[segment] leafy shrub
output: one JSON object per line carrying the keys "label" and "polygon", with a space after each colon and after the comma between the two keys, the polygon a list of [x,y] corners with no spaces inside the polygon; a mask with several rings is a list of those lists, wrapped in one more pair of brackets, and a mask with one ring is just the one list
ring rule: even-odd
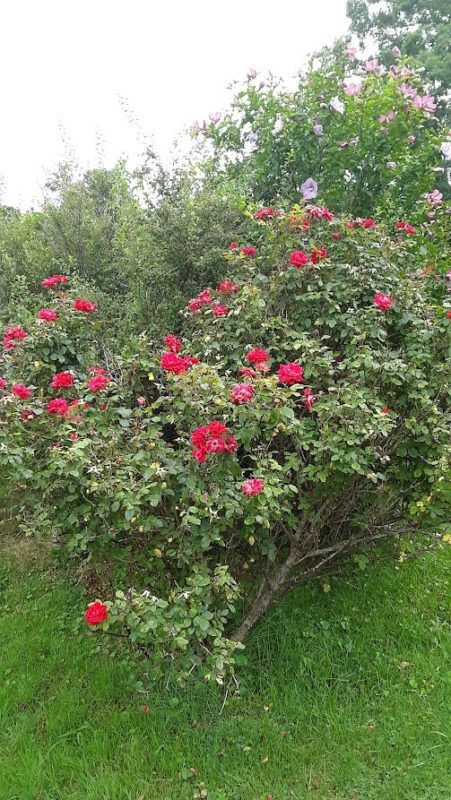
{"label": "leafy shrub", "polygon": [[[157,352],[150,351],[144,335],[135,347],[99,366],[95,345],[95,318],[102,311],[75,311],[73,290],[60,283],[53,305],[60,319],[35,323],[24,339],[5,332],[0,437],[1,481],[21,495],[17,513],[24,531],[56,536],[70,554],[101,562],[117,553],[127,565],[126,587],[88,609],[87,622],[125,635],[161,669],[166,662],[177,662],[183,679],[201,664],[205,676],[222,681],[249,631],[277,598],[291,587],[336,568],[339,558],[361,551],[377,557],[376,543],[394,539],[398,552],[419,548],[444,528],[449,500],[449,370],[446,358],[450,327],[443,282],[429,292],[429,277],[417,274],[421,238],[408,221],[386,227],[370,219],[335,218],[328,209],[304,204],[284,213],[271,208],[257,210],[225,256],[230,275],[215,288],[205,288],[185,307],[185,339],[168,335]],[[63,352],[64,359],[51,359],[41,371],[33,360],[52,338],[51,352]],[[70,378],[54,378],[63,369]]]}

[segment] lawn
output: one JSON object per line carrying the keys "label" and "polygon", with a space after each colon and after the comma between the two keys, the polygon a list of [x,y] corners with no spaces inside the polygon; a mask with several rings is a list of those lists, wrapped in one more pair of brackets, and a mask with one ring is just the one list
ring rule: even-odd
{"label": "lawn", "polygon": [[451,796],[451,701],[449,587],[450,545],[419,560],[381,566],[370,573],[360,572],[329,580],[330,586],[305,587],[288,597],[256,630],[247,647],[248,664],[240,675],[241,695],[231,692],[224,708],[222,691],[211,685],[191,686],[185,692],[171,685],[142,693],[133,692],[123,657],[98,647],[99,637],[80,630],[75,623],[86,603],[82,588],[71,585],[53,564],[28,543],[4,538],[0,546],[0,800],[190,800],[208,795],[208,800],[427,800],[448,800]]}

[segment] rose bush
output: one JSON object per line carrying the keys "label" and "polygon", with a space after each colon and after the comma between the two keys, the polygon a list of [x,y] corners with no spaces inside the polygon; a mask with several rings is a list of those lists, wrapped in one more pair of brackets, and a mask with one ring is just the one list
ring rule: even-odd
{"label": "rose bush", "polygon": [[[392,539],[398,554],[426,546],[444,529],[450,496],[449,463],[449,321],[444,280],[429,292],[430,276],[417,273],[421,234],[363,218],[335,217],[329,209],[304,203],[284,213],[251,213],[241,242],[224,254],[230,275],[217,286],[206,287],[184,308],[184,337],[161,331],[161,345],[155,351],[142,336],[137,347],[103,361],[95,341],[96,303],[76,287],[60,286],[51,304],[58,316],[56,321],[39,320],[2,352],[0,372],[0,467],[3,481],[17,498],[17,515],[23,530],[55,538],[69,554],[100,565],[120,555],[123,585],[89,606],[85,620],[99,630],[123,633],[161,669],[168,662],[177,664],[182,679],[197,667],[220,682],[233,665],[248,633],[275,600],[295,585],[336,568],[339,559],[362,550],[377,559],[379,543]],[[74,300],[86,299],[83,311],[74,309]],[[214,314],[217,302],[227,308],[227,314]]]}

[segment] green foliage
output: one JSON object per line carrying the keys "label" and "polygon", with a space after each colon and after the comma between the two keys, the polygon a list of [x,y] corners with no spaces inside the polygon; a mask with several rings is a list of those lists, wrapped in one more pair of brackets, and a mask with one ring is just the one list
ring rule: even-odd
{"label": "green foliage", "polygon": [[[111,600],[105,628],[124,632],[160,673],[166,663],[178,662],[180,680],[185,681],[195,667],[220,682],[234,666],[242,640],[280,593],[331,568],[339,556],[363,549],[370,557],[374,540],[392,538],[404,549],[415,549],[446,528],[449,499],[449,321],[444,304],[444,282],[417,275],[420,235],[366,221],[340,218],[303,204],[280,216],[271,211],[262,222],[250,215],[240,245],[255,244],[255,255],[229,249],[225,258],[234,286],[207,290],[197,311],[184,310],[186,334],[181,356],[152,350],[144,336],[116,356],[106,353],[107,383],[98,390],[89,386],[90,368],[99,364],[96,316],[72,310],[76,287],[54,297],[60,320],[30,326],[28,337],[2,356],[2,372],[9,383],[0,402],[0,466],[2,482],[20,497],[18,515],[23,532],[54,536],[70,553],[98,563],[121,557],[134,589],[120,589]],[[49,413],[51,367],[72,369],[74,385],[58,394],[79,404],[60,418]],[[268,369],[259,364],[244,382],[253,388],[247,402],[235,403],[232,394],[249,351],[257,346],[268,351]],[[9,392],[12,382],[29,382],[34,394],[24,404]],[[297,380],[287,384],[277,370],[280,365],[297,364]],[[308,253],[307,264],[299,269],[290,263],[293,250]],[[261,479],[261,493],[247,496],[244,481]],[[393,298],[383,311],[373,300],[382,291]],[[434,233],[440,217],[424,224]],[[214,420],[208,445],[204,430]]]}
{"label": "green foliage", "polygon": [[382,4],[376,0],[348,0],[347,13],[351,21],[351,31],[357,34],[362,44],[370,37],[378,43],[383,58],[387,62],[391,48],[397,45],[407,56],[413,56],[425,70],[426,77],[435,92],[443,98],[443,110],[446,109],[448,93],[451,87],[451,65],[450,52],[451,30],[451,15],[449,3],[445,0],[391,0]]}

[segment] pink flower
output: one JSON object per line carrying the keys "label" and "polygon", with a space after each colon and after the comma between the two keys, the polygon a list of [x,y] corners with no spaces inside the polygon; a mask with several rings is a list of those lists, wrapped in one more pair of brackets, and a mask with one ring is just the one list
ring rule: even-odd
{"label": "pink flower", "polygon": [[73,386],[74,382],[74,378],[73,374],[69,371],[64,371],[62,372],[56,373],[53,377],[51,384],[51,388],[55,389],[64,388],[69,388]]}
{"label": "pink flower", "polygon": [[231,250],[235,250],[239,248],[239,247],[238,243],[233,241],[233,242],[230,243],[229,248]]}
{"label": "pink flower", "polygon": [[209,116],[210,121],[214,124],[216,124],[220,121],[221,117],[221,113],[219,112],[212,112],[214,113],[210,113]]}
{"label": "pink flower", "polygon": [[262,493],[263,491],[265,480],[257,478],[248,479],[243,482],[241,486],[242,492],[248,497],[257,495]]}
{"label": "pink flower", "polygon": [[7,388],[7,382],[4,378],[0,378],[0,390],[3,390]]}
{"label": "pink flower", "polygon": [[257,375],[256,371],[251,368],[247,367],[244,367],[239,370],[240,374],[241,374],[246,377],[253,378],[257,377]]}
{"label": "pink flower", "polygon": [[254,364],[258,366],[265,363],[269,358],[269,354],[266,350],[259,348],[255,348],[249,352],[246,356],[246,361]]}
{"label": "pink flower", "polygon": [[11,388],[11,392],[15,395],[21,400],[25,400],[31,397],[33,391],[23,384],[14,384]]}
{"label": "pink flower", "polygon": [[417,95],[413,100],[412,104],[414,108],[421,109],[431,112],[435,111],[437,106],[434,96],[427,95],[421,96]]}
{"label": "pink flower", "polygon": [[225,280],[220,283],[218,288],[220,292],[227,293],[229,292],[232,293],[239,291],[239,286],[228,280]]}
{"label": "pink flower", "polygon": [[230,397],[234,404],[246,404],[253,396],[255,392],[254,387],[250,384],[245,383],[241,383],[233,387]]}
{"label": "pink flower", "polygon": [[55,274],[50,276],[43,280],[41,282],[42,287],[46,289],[56,287],[54,286],[64,285],[68,283],[68,279],[65,275]]}
{"label": "pink flower", "polygon": [[401,52],[399,48],[399,47],[396,46],[392,48],[391,53],[392,57],[395,59],[397,59],[401,57]]}
{"label": "pink flower", "polygon": [[346,58],[351,61],[355,59],[356,57],[356,48],[350,45],[349,44],[345,52]]}
{"label": "pink flower", "polygon": [[304,266],[308,263],[308,257],[302,250],[297,250],[291,253],[290,260],[290,264],[298,269],[302,268]]}
{"label": "pink flower", "polygon": [[182,342],[174,335],[170,334],[164,337],[164,342],[170,352],[177,354],[179,353],[182,347]]}
{"label": "pink flower", "polygon": [[5,349],[15,349],[17,341],[22,340],[27,337],[28,334],[20,327],[10,327],[4,332],[3,339],[3,345]]}
{"label": "pink flower", "polygon": [[411,85],[407,84],[400,84],[398,87],[398,91],[406,98],[410,97],[411,98],[415,98],[418,93],[418,92],[417,88]]}
{"label": "pink flower", "polygon": [[144,407],[147,405],[147,401],[145,397],[144,396],[140,396],[138,397],[137,398],[137,402],[140,407]]}
{"label": "pink flower", "polygon": [[250,256],[255,256],[256,254],[256,249],[253,247],[244,247],[240,250],[243,255]]}
{"label": "pink flower", "polygon": [[75,299],[73,306],[74,310],[81,312],[87,313],[89,314],[94,312],[97,308],[96,304],[84,299]]}
{"label": "pink flower", "polygon": [[368,60],[365,66],[365,71],[370,72],[374,72],[378,69],[379,65],[379,62],[377,58],[372,59]]}
{"label": "pink flower", "polygon": [[313,178],[309,177],[300,187],[300,191],[302,195],[305,200],[315,199],[318,194],[318,186],[316,182]]}
{"label": "pink flower", "polygon": [[440,205],[443,197],[443,194],[439,190],[435,189],[431,192],[422,195],[425,200],[433,205]]}
{"label": "pink flower", "polygon": [[289,363],[280,365],[278,372],[279,382],[286,385],[291,385],[304,382],[303,373],[303,367],[294,361]]}
{"label": "pink flower", "polygon": [[395,299],[391,296],[387,294],[383,293],[378,293],[373,296],[373,302],[380,310],[385,311],[390,309]]}
{"label": "pink flower", "polygon": [[331,238],[334,240],[340,240],[342,236],[342,234],[338,232],[334,232],[331,234]]}
{"label": "pink flower", "polygon": [[315,219],[324,219],[330,221],[334,219],[333,213],[326,207],[320,207],[312,205],[307,205],[305,209],[309,216]]}
{"label": "pink flower", "polygon": [[47,322],[53,322],[58,320],[58,314],[53,310],[52,309],[44,308],[39,312],[38,317],[39,319],[44,321]]}
{"label": "pink flower", "polygon": [[160,361],[160,365],[165,371],[170,372],[176,375],[182,374],[187,372],[189,368],[198,362],[198,358],[187,356],[183,357],[171,352],[163,354]]}
{"label": "pink flower", "polygon": [[215,317],[220,317],[225,316],[228,314],[229,308],[219,303],[214,303],[212,306],[212,312]]}
{"label": "pink flower", "polygon": [[319,396],[314,394],[310,388],[305,388],[303,391],[303,402],[306,409],[311,412],[314,404],[318,397]]}
{"label": "pink flower", "polygon": [[69,438],[70,441],[77,441],[78,439],[78,432],[74,431],[70,433]]}
{"label": "pink flower", "polygon": [[193,312],[200,310],[204,306],[209,304],[212,300],[210,289],[205,289],[199,293],[197,297],[190,300],[188,306],[189,310]]}
{"label": "pink flower", "polygon": [[361,91],[363,87],[363,83],[359,83],[351,82],[344,86],[344,91],[348,96],[352,97],[356,95]]}
{"label": "pink flower", "polygon": [[68,413],[69,409],[69,405],[67,401],[63,398],[56,398],[49,401],[47,405],[47,409],[48,413],[53,415],[60,416],[64,416]]}
{"label": "pink flower", "polygon": [[389,408],[387,406],[383,406],[382,409],[381,409],[384,414],[388,414],[389,412]]}
{"label": "pink flower", "polygon": [[96,394],[99,391],[105,390],[111,381],[111,377],[108,375],[102,374],[90,379],[87,383],[88,389]]}

